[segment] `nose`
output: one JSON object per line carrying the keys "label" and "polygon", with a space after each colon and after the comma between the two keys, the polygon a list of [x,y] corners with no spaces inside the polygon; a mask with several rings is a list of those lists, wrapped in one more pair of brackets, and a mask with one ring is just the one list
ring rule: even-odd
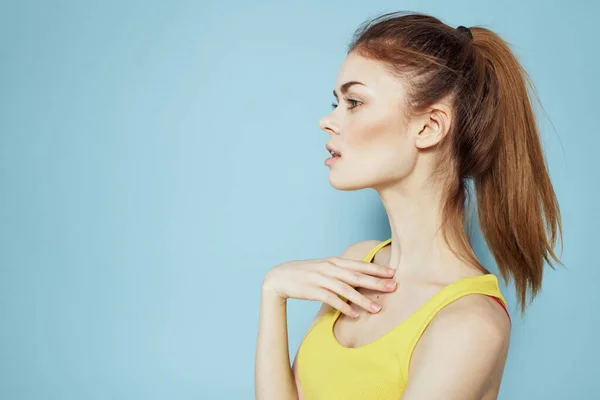
{"label": "nose", "polygon": [[319,120],[319,125],[321,129],[330,134],[339,134],[339,131],[337,126],[331,117],[331,114],[328,115],[323,117]]}

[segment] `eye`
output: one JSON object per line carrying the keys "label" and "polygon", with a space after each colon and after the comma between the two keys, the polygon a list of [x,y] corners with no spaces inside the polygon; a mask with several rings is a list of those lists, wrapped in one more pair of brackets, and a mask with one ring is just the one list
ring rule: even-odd
{"label": "eye", "polygon": [[356,100],[351,99],[347,99],[347,101],[355,105],[351,106],[353,107],[349,107],[349,109],[350,109],[354,108],[358,106],[360,102]]}
{"label": "eye", "polygon": [[[348,109],[352,109],[356,107],[361,103],[360,101],[348,98],[347,99],[343,99],[350,103],[354,105],[350,107],[348,107]],[[338,105],[334,103],[331,104],[333,110],[334,109],[338,106]]]}

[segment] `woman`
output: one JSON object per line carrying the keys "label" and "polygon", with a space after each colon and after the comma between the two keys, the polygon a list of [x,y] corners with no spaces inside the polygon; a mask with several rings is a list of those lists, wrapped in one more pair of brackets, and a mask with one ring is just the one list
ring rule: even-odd
{"label": "woman", "polygon": [[[505,282],[513,278],[522,314],[541,287],[544,261],[558,260],[552,250],[558,233],[563,236],[559,207],[549,178],[528,93],[529,78],[505,42],[493,32],[481,27],[454,29],[431,16],[413,13],[387,13],[359,28],[339,72],[334,95],[339,102],[319,124],[329,136],[327,148],[333,156],[326,160],[331,186],[341,190],[372,188],[379,194],[389,217],[392,237],[385,242],[368,241],[352,244],[340,257],[286,262],[271,269],[263,280],[256,363],[256,395],[258,399],[345,399],[460,400],[497,398],[509,345],[511,323],[497,279],[476,259],[465,231],[465,206],[469,181],[475,186],[480,226]],[[290,367],[286,323],[286,301],[289,297],[323,302]]]}

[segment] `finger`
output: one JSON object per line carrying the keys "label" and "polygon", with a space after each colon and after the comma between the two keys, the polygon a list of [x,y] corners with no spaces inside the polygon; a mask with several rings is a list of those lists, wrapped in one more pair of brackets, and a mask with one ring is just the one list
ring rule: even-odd
{"label": "finger", "polygon": [[323,281],[324,287],[330,291],[338,294],[349,300],[353,303],[372,313],[380,312],[381,306],[371,300],[343,281],[324,276]]}
{"label": "finger", "polygon": [[315,297],[318,300],[329,305],[334,308],[340,311],[349,317],[356,318],[358,314],[351,306],[334,293],[324,288],[321,288]]}
{"label": "finger", "polygon": [[389,278],[395,274],[396,270],[390,267],[389,267],[367,262],[337,257],[336,256],[325,259],[338,266],[348,269],[360,272],[371,275],[385,277]]}
{"label": "finger", "polygon": [[384,292],[391,292],[395,290],[398,284],[392,279],[384,279],[365,274],[361,272],[344,268],[335,265],[323,272],[328,275],[343,281],[354,287],[361,287]]}

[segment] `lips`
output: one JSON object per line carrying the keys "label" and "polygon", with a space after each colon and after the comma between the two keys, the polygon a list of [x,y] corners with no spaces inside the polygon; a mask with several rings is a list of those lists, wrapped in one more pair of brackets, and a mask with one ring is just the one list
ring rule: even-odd
{"label": "lips", "polygon": [[327,151],[334,157],[341,157],[341,153],[332,146],[328,144],[326,146]]}

